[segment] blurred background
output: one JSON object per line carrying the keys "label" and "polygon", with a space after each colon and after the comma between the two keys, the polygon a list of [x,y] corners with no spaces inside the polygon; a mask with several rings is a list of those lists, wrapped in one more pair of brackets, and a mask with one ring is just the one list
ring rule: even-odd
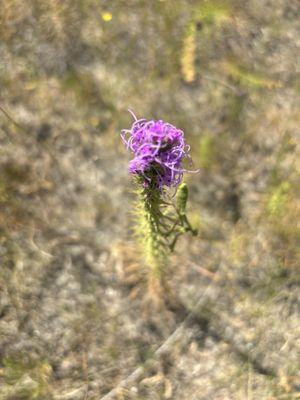
{"label": "blurred background", "polygon": [[[299,398],[300,321],[299,317],[300,189],[299,125],[300,115],[300,5],[298,0],[159,0],[148,1],[140,0],[5,0],[0,9],[0,400],[67,399],[100,399],[141,365],[147,365],[144,373],[116,394],[115,399],[264,400]],[[141,259],[131,232],[132,183],[127,171],[129,156],[120,140],[120,130],[132,124],[127,108],[134,110],[138,117],[163,119],[184,130],[198,173],[184,177],[190,189],[189,215],[200,234],[195,238],[182,238],[170,262],[169,284],[179,304],[190,310],[202,298],[194,318],[160,357],[155,352],[182,323],[183,317],[175,310],[149,306],[140,276]]]}

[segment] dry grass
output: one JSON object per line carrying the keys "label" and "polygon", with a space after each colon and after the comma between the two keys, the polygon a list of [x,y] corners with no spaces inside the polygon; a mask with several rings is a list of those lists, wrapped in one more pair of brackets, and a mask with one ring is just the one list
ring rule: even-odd
{"label": "dry grass", "polygon": [[[299,86],[297,57],[300,45],[298,29],[298,1],[180,1],[128,1],[29,1],[7,0],[0,11],[0,107],[0,278],[0,400],[100,399],[117,387],[116,399],[274,400],[299,398],[299,337],[299,253],[300,243]],[[170,264],[168,279],[169,292],[162,302],[154,301],[147,290],[138,250],[131,236],[130,205],[133,199],[126,167],[127,159],[119,137],[120,129],[129,125],[128,107],[141,116],[163,118],[183,128],[192,149],[195,166],[201,166],[200,174],[186,177],[191,192],[190,215],[199,228],[199,237],[182,239]]]}

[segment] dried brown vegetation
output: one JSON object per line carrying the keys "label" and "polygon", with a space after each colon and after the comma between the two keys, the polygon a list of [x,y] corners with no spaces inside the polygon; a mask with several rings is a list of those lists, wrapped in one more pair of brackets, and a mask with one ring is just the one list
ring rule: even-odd
{"label": "dried brown vegetation", "polygon": [[[300,398],[299,360],[300,356],[299,303],[300,209],[299,59],[299,2],[295,0],[228,0],[162,1],[31,0],[6,0],[0,10],[0,315],[0,400],[124,399],[267,400]],[[126,168],[127,159],[118,132],[129,124],[128,107],[133,108],[137,115],[168,120],[184,130],[192,149],[195,166],[201,166],[201,174],[186,177],[191,194],[189,214],[200,230],[198,237],[182,239],[170,264],[168,282],[172,294],[154,304],[149,301],[137,248],[132,238],[130,215],[133,197]]]}

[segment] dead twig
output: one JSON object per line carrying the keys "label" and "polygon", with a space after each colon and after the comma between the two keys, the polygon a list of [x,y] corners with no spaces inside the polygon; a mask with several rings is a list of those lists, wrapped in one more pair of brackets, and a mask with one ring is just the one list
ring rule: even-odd
{"label": "dead twig", "polygon": [[23,132],[28,133],[26,129],[19,123],[13,119],[7,111],[0,105],[0,110],[7,118],[9,120],[18,128],[23,131]]}

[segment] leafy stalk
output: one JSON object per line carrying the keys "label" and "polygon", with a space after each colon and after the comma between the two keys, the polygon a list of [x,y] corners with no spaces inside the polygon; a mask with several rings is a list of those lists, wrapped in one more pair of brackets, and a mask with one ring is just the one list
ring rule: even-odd
{"label": "leafy stalk", "polygon": [[137,190],[138,199],[136,209],[136,214],[137,218],[135,230],[141,244],[145,259],[145,263],[151,270],[155,278],[162,282],[166,271],[169,254],[174,250],[177,241],[180,236],[187,232],[191,232],[194,236],[198,232],[191,226],[186,215],[186,205],[188,198],[188,190],[186,184],[182,183],[178,188],[176,200],[176,204],[165,199],[165,195],[160,189],[151,187],[145,187],[139,184]]}

